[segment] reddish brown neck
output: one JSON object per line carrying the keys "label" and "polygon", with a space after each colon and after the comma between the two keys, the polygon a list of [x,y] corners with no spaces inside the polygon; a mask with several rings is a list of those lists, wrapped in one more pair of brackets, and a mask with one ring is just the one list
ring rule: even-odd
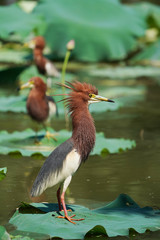
{"label": "reddish brown neck", "polygon": [[83,107],[80,103],[73,111],[71,115],[72,119],[73,132],[72,137],[74,141],[75,146],[78,152],[81,156],[82,161],[85,161],[93,148],[95,143],[95,128],[93,119],[88,109],[88,104],[82,104],[84,105]]}
{"label": "reddish brown neck", "polygon": [[36,59],[38,57],[43,57],[43,49],[39,48],[35,48],[33,51],[34,58]]}

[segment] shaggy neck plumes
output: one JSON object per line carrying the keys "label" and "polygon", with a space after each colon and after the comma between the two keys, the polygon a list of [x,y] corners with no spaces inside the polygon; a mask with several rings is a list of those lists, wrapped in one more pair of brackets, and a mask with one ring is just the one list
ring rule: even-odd
{"label": "shaggy neck plumes", "polygon": [[95,143],[95,128],[93,119],[89,112],[88,107],[88,103],[83,101],[83,100],[77,102],[72,99],[71,107],[70,108],[72,121],[73,131],[72,137],[74,141],[75,147],[81,156],[81,160],[84,161],[86,160],[89,154],[93,148]]}

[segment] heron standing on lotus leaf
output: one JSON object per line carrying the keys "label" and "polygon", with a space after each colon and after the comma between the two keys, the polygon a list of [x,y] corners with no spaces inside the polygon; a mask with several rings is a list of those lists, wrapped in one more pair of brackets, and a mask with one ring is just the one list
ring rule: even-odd
{"label": "heron standing on lotus leaf", "polygon": [[86,161],[90,153],[93,149],[95,144],[95,138],[96,132],[93,118],[89,112],[88,108],[89,104],[103,101],[108,102],[115,102],[109,99],[98,95],[98,91],[95,87],[91,85],[86,83],[75,82],[73,83],[67,83],[70,85],[59,84],[71,90],[71,91],[64,100],[68,108],[71,115],[72,123],[72,130],[73,130],[71,138],[70,138],[55,149],[49,156],[44,163],[32,187],[31,192],[31,196],[34,197],[39,195],[48,188],[53,186],[57,184],[60,184],[57,192],[57,196],[59,208],[59,211],[64,210],[64,216],[59,216],[59,218],[65,218],[70,222],[75,224],[74,220],[75,221],[84,220],[82,219],[76,219],[72,218],[76,215],[70,216],[68,214],[64,198],[66,190],[71,181],[73,175],[78,169],[82,163]]}

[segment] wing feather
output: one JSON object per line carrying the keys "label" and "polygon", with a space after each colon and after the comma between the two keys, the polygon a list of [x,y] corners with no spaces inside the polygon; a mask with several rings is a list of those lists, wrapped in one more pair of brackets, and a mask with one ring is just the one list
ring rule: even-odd
{"label": "wing feather", "polygon": [[71,138],[70,138],[55,149],[49,156],[46,160],[41,168],[35,181],[33,184],[31,191],[31,195],[32,197],[40,195],[46,188],[56,185],[58,180],[58,175],[61,170],[62,170],[64,161],[69,153],[72,152],[73,148],[73,142]]}

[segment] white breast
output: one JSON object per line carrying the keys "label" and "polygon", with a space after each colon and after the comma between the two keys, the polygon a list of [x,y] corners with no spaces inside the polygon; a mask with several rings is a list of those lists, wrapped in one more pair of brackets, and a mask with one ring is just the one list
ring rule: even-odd
{"label": "white breast", "polygon": [[48,180],[49,180],[47,185],[49,186],[47,187],[51,187],[57,184],[62,182],[69,176],[71,176],[76,172],[80,165],[80,156],[74,148],[67,156],[63,163],[63,165],[62,169],[58,172],[52,175]]}
{"label": "white breast", "polygon": [[56,104],[51,101],[48,102],[49,106],[49,116],[50,118],[54,115],[56,114]]}
{"label": "white breast", "polygon": [[61,76],[60,75],[60,74],[56,68],[51,62],[47,62],[45,66],[46,71],[48,76],[57,77]]}

